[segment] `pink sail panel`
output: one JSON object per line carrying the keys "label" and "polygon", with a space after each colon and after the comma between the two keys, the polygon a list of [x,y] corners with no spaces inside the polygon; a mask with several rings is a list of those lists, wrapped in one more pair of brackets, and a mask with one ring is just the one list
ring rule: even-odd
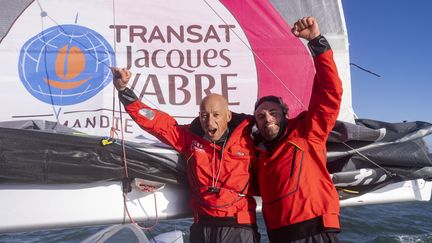
{"label": "pink sail panel", "polygon": [[296,37],[291,32],[291,28],[280,15],[278,11],[267,1],[237,1],[223,0],[222,2],[237,19],[246,35],[254,53],[258,79],[258,97],[269,95],[281,96],[288,105],[290,109],[289,113],[290,117],[295,117],[308,106],[310,98],[315,70],[314,69],[312,60],[304,44]]}

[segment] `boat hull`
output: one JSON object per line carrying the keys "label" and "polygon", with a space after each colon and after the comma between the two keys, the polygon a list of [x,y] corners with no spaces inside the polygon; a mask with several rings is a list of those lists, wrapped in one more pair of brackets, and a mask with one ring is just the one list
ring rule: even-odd
{"label": "boat hull", "polygon": [[[126,223],[131,221],[125,212],[124,202],[121,182],[97,182],[85,184],[65,184],[49,185],[27,184],[0,184],[0,219],[0,232],[16,232],[45,229],[62,228],[96,225]],[[184,186],[168,185],[154,193],[142,192],[132,183],[132,191],[127,194],[126,205],[132,219],[151,227],[157,220],[184,218],[192,217],[192,213],[189,207],[189,191]],[[341,201],[341,207],[413,201],[429,201],[431,197],[432,183],[419,179],[394,183],[360,196],[347,199]],[[258,197],[258,211],[261,211],[261,201]]]}

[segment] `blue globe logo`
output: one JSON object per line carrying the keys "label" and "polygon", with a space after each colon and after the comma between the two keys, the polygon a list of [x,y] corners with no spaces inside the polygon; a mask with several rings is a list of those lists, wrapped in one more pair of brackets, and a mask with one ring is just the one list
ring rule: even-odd
{"label": "blue globe logo", "polygon": [[46,103],[60,106],[80,103],[94,96],[112,81],[112,75],[110,67],[116,66],[114,52],[109,43],[98,33],[88,28],[77,25],[59,25],[45,30],[28,40],[21,49],[18,66],[19,74],[21,80],[26,89],[36,98]]}

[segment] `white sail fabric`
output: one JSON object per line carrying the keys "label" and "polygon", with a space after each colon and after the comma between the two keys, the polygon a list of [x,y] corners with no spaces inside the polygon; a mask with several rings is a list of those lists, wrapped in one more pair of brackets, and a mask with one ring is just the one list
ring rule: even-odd
{"label": "white sail fabric", "polygon": [[[322,32],[331,43],[344,89],[343,102],[338,120],[353,122],[354,114],[352,108],[347,35],[342,8],[340,1],[271,1],[272,6],[264,0],[243,5],[227,1],[182,0],[162,1],[65,1],[61,0],[15,1],[3,0],[0,12],[0,61],[2,65],[0,72],[0,102],[2,106],[0,121],[37,119],[54,121],[89,134],[105,136],[113,126],[120,134],[121,127],[119,107],[116,101],[113,119],[113,91],[109,66],[128,66],[134,74],[130,84],[142,101],[175,116],[179,123],[187,123],[197,115],[199,101],[209,92],[223,93],[228,99],[232,110],[238,112],[252,113],[255,100],[260,96],[274,93],[283,96],[290,106],[294,116],[306,108],[310,96],[311,72],[311,62],[307,56],[307,47],[300,48],[289,32],[290,25],[300,17],[312,15],[317,17]],[[155,141],[153,137],[144,133],[126,114],[121,122],[128,140]],[[265,82],[275,82],[276,86],[263,90]],[[288,65],[277,67],[278,58],[286,61]],[[277,10],[287,23],[282,23],[273,8]],[[283,73],[290,70],[304,70],[291,74]],[[253,19],[257,24],[250,24],[245,18]],[[286,56],[280,57],[279,49]],[[287,81],[288,85],[276,84]]]}
{"label": "white sail fabric", "polygon": [[351,80],[349,58],[349,47],[348,36],[342,4],[341,0],[306,0],[302,1],[284,0],[271,0],[274,5],[289,24],[293,23],[303,16],[314,16],[318,21],[320,29],[323,35],[328,39],[335,54],[334,58],[338,68],[339,75],[343,83],[343,95],[340,114],[339,115],[338,120],[354,123],[356,116],[352,107]]}

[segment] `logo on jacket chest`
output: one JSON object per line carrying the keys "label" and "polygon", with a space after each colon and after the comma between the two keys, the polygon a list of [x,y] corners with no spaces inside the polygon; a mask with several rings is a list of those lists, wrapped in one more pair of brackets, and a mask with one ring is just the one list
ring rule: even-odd
{"label": "logo on jacket chest", "polygon": [[204,151],[203,146],[204,145],[200,143],[196,140],[193,140],[191,143],[191,145],[190,150],[193,151],[197,151],[201,152]]}

